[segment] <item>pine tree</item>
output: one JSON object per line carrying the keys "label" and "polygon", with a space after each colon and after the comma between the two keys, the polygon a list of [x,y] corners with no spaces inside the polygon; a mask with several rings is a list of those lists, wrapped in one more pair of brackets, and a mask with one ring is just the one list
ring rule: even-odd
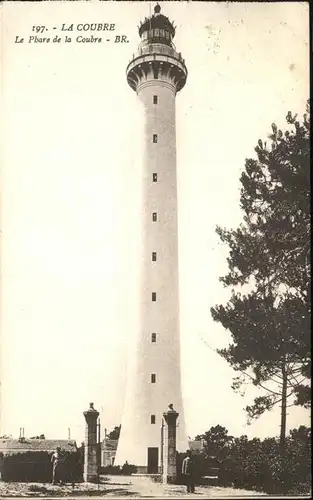
{"label": "pine tree", "polygon": [[[310,146],[309,102],[306,113],[301,122],[289,112],[286,117],[289,129],[284,133],[272,123],[272,132],[269,136],[270,145],[259,140],[256,149],[257,159],[246,159],[245,169],[240,178],[242,186],[240,202],[244,215],[242,224],[234,231],[217,227],[217,232],[223,242],[228,244],[230,251],[228,259],[229,273],[220,279],[224,285],[233,287],[231,299],[226,305],[217,305],[211,309],[212,317],[232,333],[232,342],[227,348],[218,351],[240,375],[234,379],[233,388],[238,391],[244,383],[251,382],[256,386],[264,389],[264,394],[254,400],[253,405],[245,407],[249,418],[255,418],[281,403],[281,426],[280,441],[283,452],[285,445],[287,407],[291,404],[308,406],[310,401],[310,390],[308,383],[310,368]],[[251,289],[248,293],[242,292],[247,286]]]}

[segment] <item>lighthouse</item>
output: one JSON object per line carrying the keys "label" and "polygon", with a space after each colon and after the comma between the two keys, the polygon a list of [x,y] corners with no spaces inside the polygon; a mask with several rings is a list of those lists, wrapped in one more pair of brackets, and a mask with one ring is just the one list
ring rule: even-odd
{"label": "lighthouse", "polygon": [[121,465],[127,461],[137,466],[139,473],[160,473],[162,454],[162,439],[163,413],[171,403],[178,412],[176,443],[178,451],[185,451],[188,446],[185,426],[181,384],[180,353],[179,302],[177,196],[175,105],[177,93],[184,87],[187,77],[187,70],[184,59],[174,46],[175,26],[162,12],[158,3],[154,9],[154,14],[145,19],[139,26],[139,35],[141,39],[137,53],[128,65],[126,71],[128,84],[137,94],[140,103],[143,122],[140,139],[143,169],[141,177],[141,251],[138,313],[139,312],[138,330],[134,336],[134,348],[130,355],[130,370],[127,382],[126,397],[120,437],[115,461],[115,465]]}

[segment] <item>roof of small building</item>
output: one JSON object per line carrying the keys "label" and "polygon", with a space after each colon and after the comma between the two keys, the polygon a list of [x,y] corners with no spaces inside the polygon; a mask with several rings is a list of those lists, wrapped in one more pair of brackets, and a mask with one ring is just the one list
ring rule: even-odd
{"label": "roof of small building", "polygon": [[51,452],[55,451],[58,446],[63,450],[73,452],[77,450],[77,446],[76,441],[70,440],[61,440],[39,439],[31,439],[27,438],[17,439],[6,439],[0,438],[0,451],[8,453],[10,452],[21,453],[29,451],[44,451]]}
{"label": "roof of small building", "polygon": [[102,449],[105,450],[117,450],[118,440],[108,439],[110,438],[104,438],[103,442],[102,443]]}

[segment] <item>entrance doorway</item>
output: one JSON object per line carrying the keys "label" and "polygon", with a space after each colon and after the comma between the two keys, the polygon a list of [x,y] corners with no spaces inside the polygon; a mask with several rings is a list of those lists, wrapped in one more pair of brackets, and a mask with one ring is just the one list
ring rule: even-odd
{"label": "entrance doorway", "polygon": [[149,447],[148,450],[148,460],[147,473],[150,474],[157,474],[158,472],[158,451],[159,453],[158,447]]}

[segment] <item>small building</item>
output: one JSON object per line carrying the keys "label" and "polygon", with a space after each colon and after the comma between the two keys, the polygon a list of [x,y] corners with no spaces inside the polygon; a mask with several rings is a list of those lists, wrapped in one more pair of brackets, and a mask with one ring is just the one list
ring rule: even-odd
{"label": "small building", "polygon": [[75,441],[67,440],[55,440],[36,438],[28,438],[22,437],[18,439],[6,438],[0,438],[0,452],[1,478],[5,481],[35,481],[46,482],[51,480],[52,468],[51,457],[54,451],[59,447],[64,455],[64,462],[62,462],[62,481],[80,482],[82,477],[82,470],[80,454]]}
{"label": "small building", "polygon": [[7,438],[0,438],[0,453],[3,453],[3,456],[11,454],[24,453],[31,451],[36,453],[36,451],[40,452],[45,451],[43,452],[53,453],[58,446],[64,451],[72,452],[76,452],[78,448],[77,447],[76,441],[70,440],[62,440],[40,439],[34,438],[34,439],[22,437],[18,439]]}
{"label": "small building", "polygon": [[102,467],[106,467],[114,465],[114,464],[116,453],[118,443],[118,439],[110,439],[106,437],[107,438],[104,438],[101,444],[101,465]]}

